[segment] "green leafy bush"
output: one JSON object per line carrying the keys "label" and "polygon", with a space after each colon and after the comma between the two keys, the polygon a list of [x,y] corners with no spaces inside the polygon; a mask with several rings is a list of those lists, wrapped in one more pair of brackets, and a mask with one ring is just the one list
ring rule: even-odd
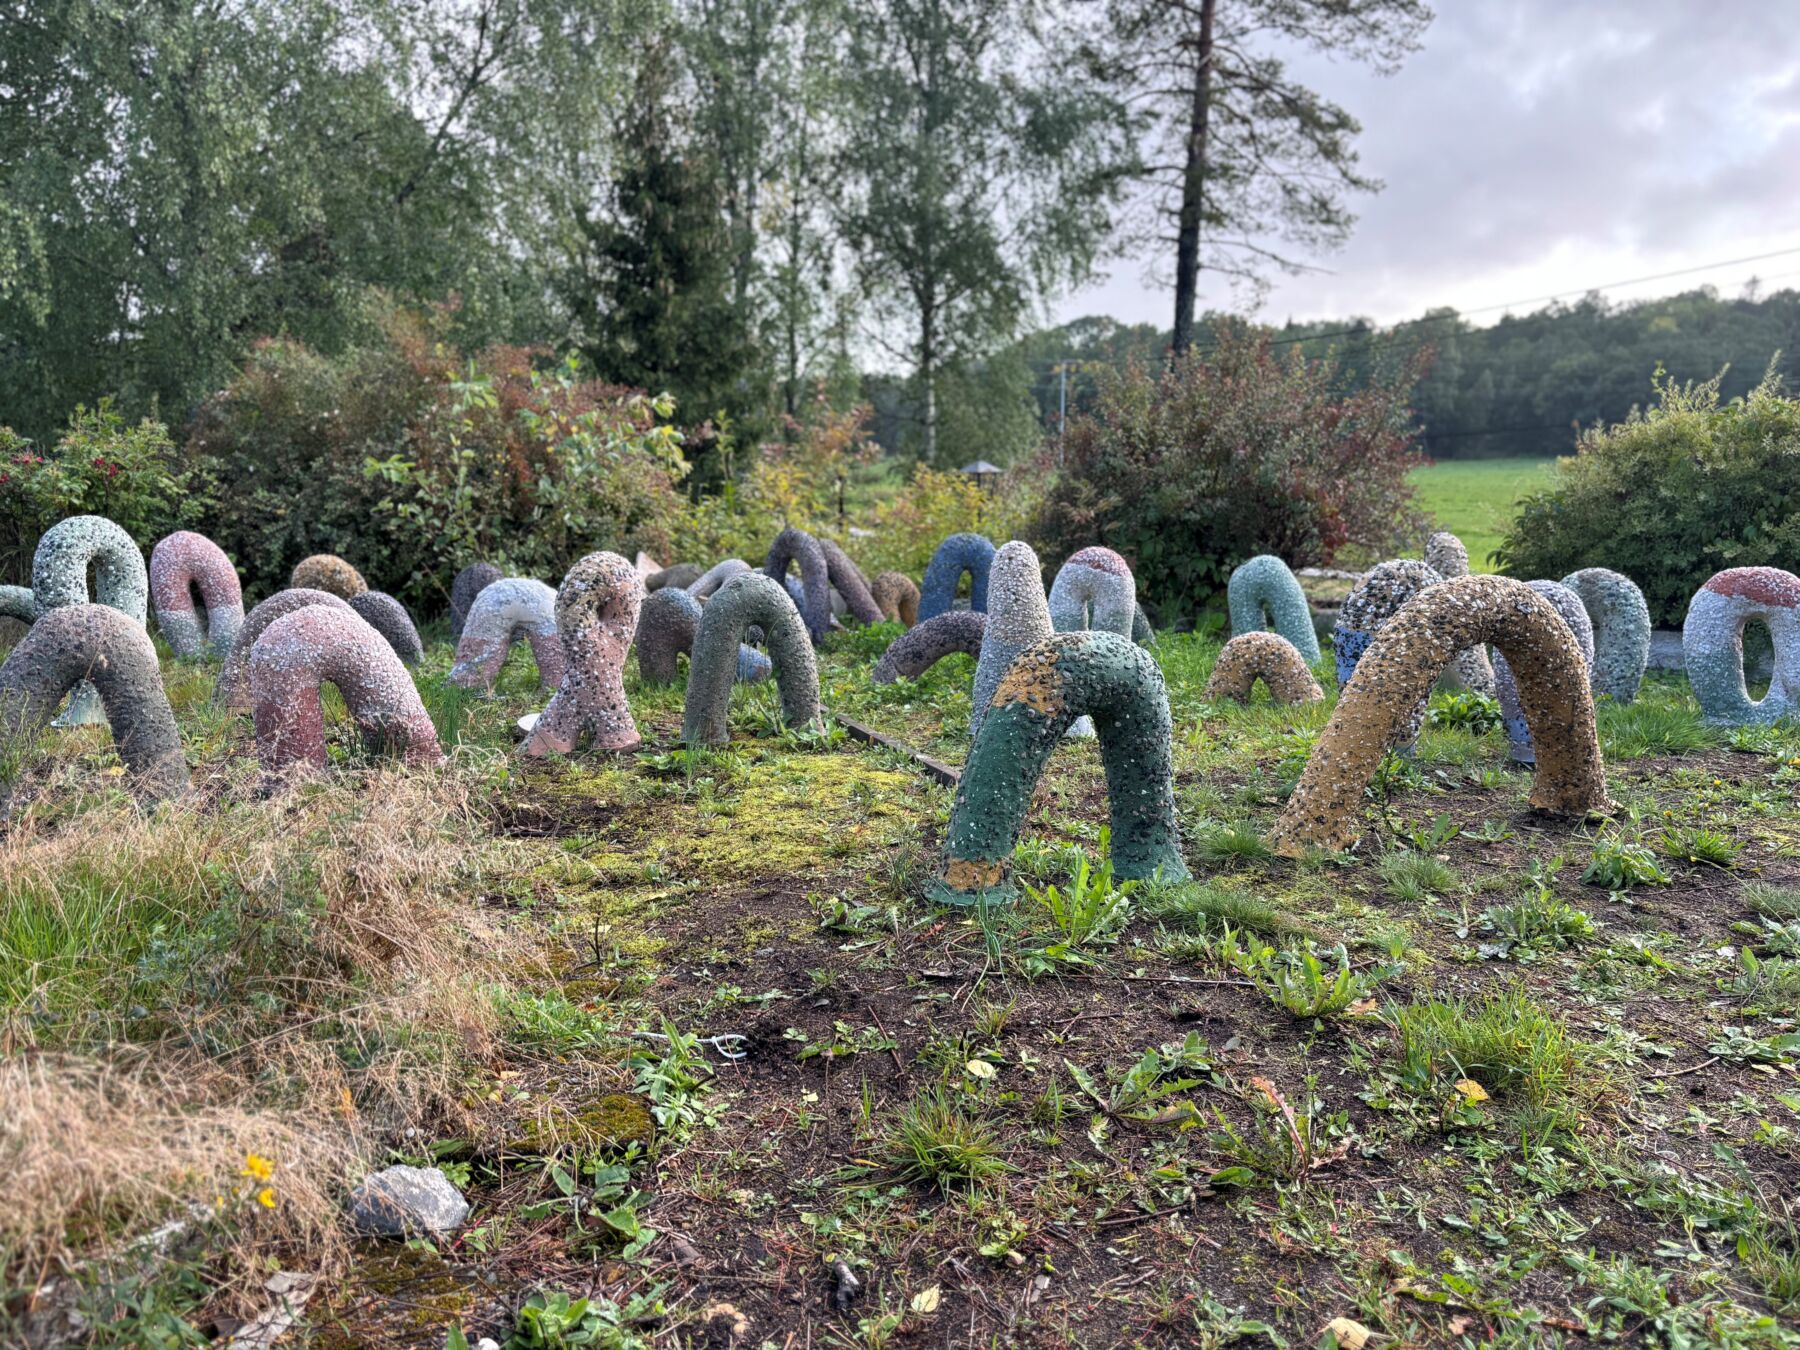
{"label": "green leafy bush", "polygon": [[232,383],[201,405],[188,440],[189,471],[226,485],[208,531],[235,559],[253,596],[281,587],[295,562],[313,552],[346,556],[377,586],[429,611],[439,606],[457,569],[478,558],[555,584],[572,562],[594,549],[665,554],[682,502],[674,487],[687,471],[667,401],[584,378],[572,361],[547,367],[536,349],[497,346],[469,357],[445,341],[445,317],[391,309],[378,317],[377,336],[339,356],[326,356],[286,339],[259,342]]}
{"label": "green leafy bush", "polygon": [[1095,414],[1070,423],[1065,469],[1050,489],[1036,526],[1051,564],[1086,544],[1103,543],[1131,562],[1140,590],[1164,623],[1194,611],[1223,588],[1232,568],[1257,553],[1276,553],[1294,566],[1325,564],[1348,545],[1384,552],[1414,528],[1406,472],[1416,464],[1408,398],[1423,365],[1416,360],[1372,379],[1359,391],[1344,394],[1334,361],[1309,361],[1294,348],[1279,357],[1266,339],[1221,327],[1218,346],[1155,374],[1135,365],[1101,377]]}
{"label": "green leafy bush", "polygon": [[1763,565],[1791,568],[1800,546],[1800,402],[1785,395],[1773,371],[1744,399],[1720,402],[1720,376],[1701,384],[1678,384],[1658,371],[1653,379],[1657,405],[1618,424],[1584,433],[1575,456],[1559,459],[1550,487],[1523,500],[1512,528],[1496,555],[1506,572],[1519,577],[1558,577],[1587,566],[1605,566],[1630,576],[1643,589],[1654,623],[1678,627],[1693,593],[1712,575],[1723,568]]}
{"label": "green leafy bush", "polygon": [[96,408],[76,407],[67,429],[48,455],[41,455],[8,428],[0,427],[0,580],[29,585],[31,562],[39,536],[60,520],[74,514],[98,514],[116,522],[147,548],[168,531],[201,518],[211,499],[203,479],[184,483],[177,453],[164,424],[149,417],[130,426],[105,399]]}

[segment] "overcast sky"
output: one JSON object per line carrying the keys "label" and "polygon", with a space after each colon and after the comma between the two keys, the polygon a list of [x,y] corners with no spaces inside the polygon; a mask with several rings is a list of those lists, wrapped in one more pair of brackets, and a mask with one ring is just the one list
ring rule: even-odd
{"label": "overcast sky", "polygon": [[[1800,249],[1800,29],[1800,8],[1744,0],[1437,0],[1438,15],[1401,73],[1387,78],[1310,53],[1293,58],[1289,69],[1360,118],[1362,167],[1387,183],[1383,193],[1356,202],[1360,220],[1343,250],[1315,258],[1330,274],[1277,279],[1258,316],[1266,321],[1363,315],[1388,323],[1445,303],[1465,310],[1784,249]],[[1137,264],[1123,263],[1102,283],[1067,298],[1055,311],[1063,319],[1097,313],[1168,325],[1173,297]],[[1614,299],[1658,295],[1709,282],[1733,296],[1752,273],[1775,285],[1800,285],[1800,251],[1791,255],[1607,291]],[[1202,276],[1200,307],[1242,309],[1221,278]]]}

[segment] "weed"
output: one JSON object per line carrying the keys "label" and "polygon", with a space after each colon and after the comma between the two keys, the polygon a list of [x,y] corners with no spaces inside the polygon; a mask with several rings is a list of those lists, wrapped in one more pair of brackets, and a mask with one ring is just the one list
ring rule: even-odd
{"label": "weed", "polygon": [[1777,1008],[1792,1008],[1800,1005],[1800,960],[1782,957],[1759,958],[1748,946],[1740,949],[1738,973],[1728,981],[1722,982],[1725,988],[1746,1005],[1760,1004]]}
{"label": "weed", "polygon": [[1666,828],[1660,833],[1659,842],[1664,854],[1673,859],[1725,869],[1734,867],[1740,846],[1729,835],[1717,830],[1691,826]]}
{"label": "weed", "polygon": [[1640,844],[1627,843],[1608,836],[1596,843],[1590,862],[1582,877],[1583,883],[1602,886],[1610,890],[1624,890],[1636,885],[1666,885],[1671,880],[1649,849]]}
{"label": "weed", "polygon": [[1477,920],[1482,928],[1502,939],[1510,946],[1560,950],[1592,938],[1597,930],[1594,920],[1584,911],[1558,898],[1548,886],[1540,883],[1532,887],[1524,898],[1514,904],[1490,907]]}
{"label": "weed", "polygon": [[933,1185],[945,1193],[959,1187],[974,1188],[1009,1170],[996,1134],[987,1124],[971,1116],[960,1101],[941,1087],[924,1092],[904,1108],[888,1134],[887,1149],[904,1179]]}
{"label": "weed", "polygon": [[1422,854],[1436,854],[1462,833],[1461,826],[1446,812],[1438,812],[1428,825],[1413,827],[1406,832],[1407,837],[1416,851]]}
{"label": "weed", "polygon": [[1273,851],[1261,835],[1253,827],[1242,824],[1217,825],[1201,833],[1194,843],[1194,852],[1201,861],[1214,865],[1267,861],[1274,856]]}
{"label": "weed", "polygon": [[1562,1020],[1516,984],[1478,999],[1438,999],[1389,1007],[1387,1018],[1401,1037],[1402,1081],[1417,1090],[1439,1094],[1454,1080],[1471,1079],[1489,1093],[1514,1095],[1534,1106],[1559,1111],[1571,1106],[1581,1077],[1588,1069],[1583,1056],[1569,1039]]}
{"label": "weed", "polygon": [[1274,947],[1252,940],[1248,947],[1240,947],[1237,933],[1228,927],[1217,944],[1220,958],[1242,973],[1277,1006],[1300,1018],[1320,1018],[1337,1016],[1368,997],[1393,970],[1385,967],[1365,973],[1353,972],[1345,946],[1338,944],[1327,953],[1336,960],[1335,974],[1328,974],[1321,960],[1309,949],[1278,951]]}
{"label": "weed", "polygon": [[1064,1063],[1079,1088],[1108,1116],[1149,1124],[1183,1123],[1197,1118],[1197,1108],[1181,1096],[1200,1085],[1202,1080],[1192,1075],[1211,1070],[1211,1050],[1197,1033],[1191,1033],[1176,1045],[1147,1049],[1124,1073],[1116,1085],[1104,1092],[1091,1072],[1065,1058]]}
{"label": "weed", "polygon": [[1800,919],[1800,887],[1779,885],[1761,881],[1753,881],[1743,887],[1743,899],[1750,908],[1763,916],[1777,920]]}
{"label": "weed", "polygon": [[1420,904],[1449,889],[1455,884],[1455,873],[1449,865],[1426,853],[1401,850],[1384,854],[1379,864],[1379,872],[1390,895],[1407,903]]}
{"label": "weed", "polygon": [[1296,1110],[1268,1077],[1253,1076],[1244,1095],[1252,1109],[1252,1125],[1242,1129],[1215,1107],[1218,1129],[1209,1135],[1210,1144],[1234,1163],[1214,1174],[1213,1184],[1247,1184],[1263,1177],[1281,1182],[1298,1182],[1319,1168],[1346,1155],[1351,1130],[1346,1112],[1323,1115],[1323,1103],[1315,1096],[1316,1081],[1308,1077],[1303,1108]]}
{"label": "weed", "polygon": [[[1027,898],[1046,911],[1062,940],[1045,951],[1060,956],[1070,955],[1089,944],[1113,942],[1131,914],[1130,896],[1137,886],[1135,881],[1115,882],[1110,857],[1095,871],[1085,851],[1078,850],[1066,894],[1054,884],[1041,887],[1023,886]],[[1107,850],[1110,840],[1109,830],[1101,830],[1101,851]]]}
{"label": "weed", "polygon": [[1429,724],[1436,728],[1463,730],[1479,736],[1499,729],[1504,721],[1497,699],[1473,690],[1438,692],[1432,696],[1429,714]]}
{"label": "weed", "polygon": [[1225,927],[1261,934],[1277,934],[1295,930],[1296,922],[1244,888],[1217,881],[1143,884],[1136,901],[1147,917],[1199,933],[1217,931]]}

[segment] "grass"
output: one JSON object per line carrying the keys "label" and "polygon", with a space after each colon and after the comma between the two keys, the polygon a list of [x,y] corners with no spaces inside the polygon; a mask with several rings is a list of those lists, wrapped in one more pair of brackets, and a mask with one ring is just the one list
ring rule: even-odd
{"label": "grass", "polygon": [[[446,687],[447,644],[435,633],[416,678],[453,756],[445,770],[409,775],[360,751],[332,699],[333,768],[321,782],[262,799],[246,719],[207,708],[205,672],[170,667],[169,688],[202,791],[193,803],[141,813],[124,794],[105,730],[47,737],[10,755],[17,809],[0,827],[0,1143],[10,1186],[0,1217],[0,1342],[49,1270],[113,1347],[212,1338],[260,1308],[272,1263],[326,1275],[309,1315],[315,1345],[444,1344],[450,1325],[504,1342],[597,1308],[631,1309],[630,1336],[647,1347],[716,1342],[1162,1344],[1228,1334],[1318,1340],[1317,1288],[1341,1291],[1338,1311],[1399,1344],[1533,1344],[1546,1327],[1590,1326],[1762,1350],[1795,1294],[1795,1234],[1781,1205],[1800,1147],[1790,1026],[1800,974],[1800,828],[1792,738],[1705,729],[1680,679],[1654,679],[1634,706],[1599,708],[1614,820],[1596,828],[1535,814],[1485,706],[1437,700],[1443,722],[1366,797],[1360,846],[1296,863],[1271,855],[1267,834],[1331,707],[1207,706],[1199,695],[1219,637],[1165,634],[1153,649],[1170,687],[1177,814],[1193,881],[1109,883],[1105,765],[1095,743],[1061,745],[1039,783],[1011,862],[1024,895],[1010,912],[965,916],[924,906],[954,798],[902,754],[781,727],[769,688],[734,693],[731,746],[690,755],[680,746],[681,688],[626,687],[645,742],[636,754],[530,764],[513,755],[512,720],[543,705],[529,661],[515,658],[488,699]],[[891,629],[832,636],[819,656],[825,706],[956,764],[967,754],[968,658],[878,689],[867,678]],[[474,1203],[469,1230],[436,1248],[358,1248],[341,1220],[347,1187],[388,1161],[443,1166]],[[130,1242],[199,1203],[207,1214],[178,1258],[146,1275],[121,1258]],[[271,1209],[247,1155],[270,1162]],[[840,1304],[839,1261],[862,1282]]]}
{"label": "grass", "polygon": [[1466,545],[1473,572],[1493,571],[1489,556],[1498,547],[1512,519],[1514,506],[1520,497],[1547,484],[1553,459],[1504,458],[1479,460],[1445,460],[1414,469],[1408,479],[1414,489],[1414,506],[1432,515],[1438,527],[1456,533]]}

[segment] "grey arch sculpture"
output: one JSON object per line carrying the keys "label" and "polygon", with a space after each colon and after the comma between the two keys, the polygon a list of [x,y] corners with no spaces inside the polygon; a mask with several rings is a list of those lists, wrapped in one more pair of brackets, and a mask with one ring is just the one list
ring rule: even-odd
{"label": "grey arch sculpture", "polygon": [[868,581],[860,569],[840,546],[828,538],[822,538],[818,541],[826,560],[829,584],[842,596],[847,613],[859,623],[867,625],[884,621],[882,610],[873,598]]}
{"label": "grey arch sculpture", "polygon": [[1320,647],[1305,594],[1286,561],[1270,553],[1251,558],[1231,571],[1227,586],[1227,598],[1233,636],[1270,630],[1287,639],[1309,667],[1320,659]]}
{"label": "grey arch sculpture", "polygon": [[399,600],[384,592],[369,590],[352,595],[348,602],[352,609],[382,636],[405,665],[416,665],[423,657],[423,646],[415,625],[407,609]]}
{"label": "grey arch sculpture", "polygon": [[971,582],[970,609],[985,612],[988,604],[989,573],[996,551],[992,541],[980,534],[964,532],[949,535],[939,545],[928,564],[920,587],[919,620],[923,621],[954,608],[957,589],[963,574],[968,572]]}
{"label": "grey arch sculpture", "polygon": [[1457,535],[1449,531],[1436,531],[1428,538],[1424,550],[1423,561],[1445,579],[1470,575],[1471,571],[1469,556],[1466,547]]}
{"label": "grey arch sculpture", "polygon": [[820,716],[819,689],[816,656],[798,612],[784,588],[768,576],[750,573],[735,577],[720,588],[706,608],[693,650],[684,711],[683,740],[689,747],[726,744],[729,740],[728,710],[741,635],[752,624],[764,630],[781,696],[784,722],[793,727],[812,723]]}
{"label": "grey arch sculpture", "polygon": [[[678,655],[692,654],[705,608],[690,593],[678,587],[663,587],[646,596],[641,607],[634,641],[641,679],[648,684],[670,684],[679,678]],[[766,680],[772,671],[772,664],[765,654],[747,645],[739,645],[737,679],[740,683]]]}
{"label": "grey arch sculpture", "polygon": [[[1111,632],[1130,639],[1134,630],[1137,607],[1134,576],[1122,556],[1110,548],[1096,545],[1077,550],[1060,568],[1049,592],[1049,606],[1053,625],[1058,633],[1085,631]],[[1092,718],[1084,714],[1074,720],[1065,734],[1073,738],[1092,738],[1096,732]]]}
{"label": "grey arch sculpture", "polygon": [[0,667],[0,747],[34,736],[46,724],[65,695],[79,682],[90,682],[110,724],[119,756],[131,776],[133,789],[141,798],[158,799],[178,795],[188,788],[189,776],[181,739],[161,677],[154,647],[144,626],[118,610],[105,605],[78,604],[59,607],[42,615]]}
{"label": "grey arch sculpture", "polygon": [[738,558],[729,558],[717,563],[686,588],[696,599],[708,599],[727,581],[735,576],[753,570],[749,564]]}
{"label": "grey arch sculpture", "polygon": [[556,615],[557,591],[535,578],[510,577],[485,586],[469,610],[447,680],[462,687],[491,692],[514,642],[528,642],[537,663],[541,686],[553,689],[559,686],[563,673],[564,651],[557,638]]}
{"label": "grey arch sculpture", "polygon": [[[97,601],[125,614],[141,627],[146,624],[148,579],[143,556],[129,534],[115,523],[100,516],[84,515],[61,520],[40,538],[33,560],[33,596],[40,617],[55,609]],[[52,726],[69,727],[102,723],[107,719],[93,684],[84,680],[77,685],[63,714],[52,722]],[[87,574],[90,563],[95,570],[95,595],[89,596]]]}
{"label": "grey arch sculpture", "polygon": [[893,683],[899,677],[916,678],[946,656],[959,652],[979,657],[989,616],[981,612],[952,610],[917,624],[891,643],[880,658],[871,675],[872,682],[879,685]]}
{"label": "grey arch sculpture", "polygon": [[801,571],[799,612],[812,642],[820,642],[830,630],[833,616],[830,595],[829,569],[824,550],[813,535],[794,527],[788,527],[781,532],[771,546],[764,567],[765,576],[785,584],[790,562],[797,563]]}
{"label": "grey arch sculpture", "polygon": [[453,642],[461,639],[468,611],[481,591],[488,585],[503,578],[504,574],[500,568],[488,562],[476,562],[462,568],[453,580],[450,597],[449,616],[450,633]]}
{"label": "grey arch sculpture", "polygon": [[289,588],[278,592],[256,605],[246,618],[231,651],[226,657],[215,685],[213,700],[215,706],[243,711],[252,709],[248,681],[248,661],[255,642],[276,620],[307,606],[318,605],[354,613],[347,601],[332,593],[310,588]]}
{"label": "grey arch sculpture", "polygon": [[989,573],[987,617],[975,675],[971,709],[971,743],[978,734],[999,685],[1020,652],[1050,638],[1054,632],[1039,559],[1029,544],[1014,540],[1002,546],[994,556]]}
{"label": "grey arch sculpture", "polygon": [[1648,661],[1651,639],[1651,618],[1641,589],[1629,578],[1611,569],[1595,567],[1576,571],[1563,578],[1561,584],[1578,595],[1593,626],[1594,656],[1591,671],[1591,687],[1596,695],[1604,694],[1621,704],[1633,702],[1640,688]]}
{"label": "grey arch sculpture", "polygon": [[618,554],[599,550],[580,559],[566,574],[556,596],[555,622],[563,656],[563,676],[553,697],[538,718],[520,753],[529,756],[572,753],[585,738],[595,751],[630,750],[641,741],[623,685],[624,667],[645,597],[641,570]]}

